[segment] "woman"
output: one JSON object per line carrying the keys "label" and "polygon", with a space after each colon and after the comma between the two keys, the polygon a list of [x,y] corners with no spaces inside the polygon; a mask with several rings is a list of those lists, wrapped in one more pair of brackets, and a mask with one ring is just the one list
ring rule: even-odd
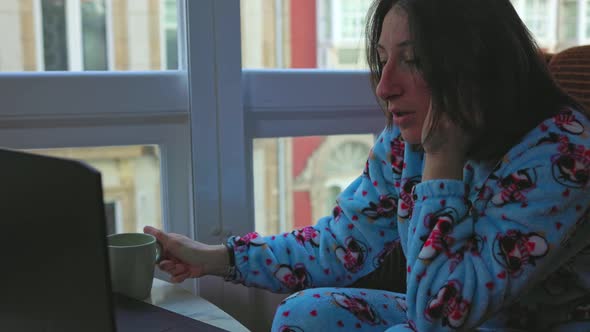
{"label": "woman", "polygon": [[[424,331],[485,329],[590,330],[590,294],[589,249],[590,189],[590,122],[579,105],[559,89],[549,75],[537,47],[508,0],[377,0],[371,10],[367,33],[367,55],[378,98],[383,101],[388,126],[378,138],[362,175],[342,192],[332,216],[320,219],[315,226],[266,238],[254,233],[228,239],[229,252],[218,246],[208,246],[174,234],[147,229],[163,243],[168,258],[159,265],[177,281],[206,274],[223,275],[229,280],[278,292],[296,292],[280,304],[273,323],[273,331],[350,330],[377,331]],[[400,245],[406,258],[406,294],[377,290],[327,287],[346,287],[377,269],[386,255]],[[390,275],[392,284],[403,273]]]}

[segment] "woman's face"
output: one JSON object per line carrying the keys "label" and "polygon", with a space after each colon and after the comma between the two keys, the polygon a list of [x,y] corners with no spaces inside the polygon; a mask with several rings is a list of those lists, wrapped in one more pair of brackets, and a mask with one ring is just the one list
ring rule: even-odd
{"label": "woman's face", "polygon": [[387,112],[392,114],[394,124],[400,128],[402,136],[407,143],[414,144],[421,144],[422,127],[428,112],[430,103],[430,92],[426,83],[418,72],[414,55],[412,42],[410,38],[407,16],[403,10],[395,6],[385,15],[377,49],[382,70],[382,74],[376,89],[376,95],[387,103]]}

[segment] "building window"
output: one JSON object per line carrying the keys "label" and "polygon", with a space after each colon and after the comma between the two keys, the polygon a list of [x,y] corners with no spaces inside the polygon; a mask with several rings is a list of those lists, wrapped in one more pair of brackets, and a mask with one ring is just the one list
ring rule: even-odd
{"label": "building window", "polygon": [[524,20],[527,26],[533,34],[537,39],[545,39],[549,37],[549,33],[548,20],[550,11],[548,6],[549,4],[547,0],[526,0]]}
{"label": "building window", "polygon": [[41,3],[42,18],[44,66],[46,71],[61,71],[68,70],[68,51],[66,28],[66,11],[65,0],[43,0]]}
{"label": "building window", "polygon": [[560,7],[559,38],[560,41],[575,41],[577,37],[577,0],[566,0],[560,3],[561,9]]}
{"label": "building window", "polygon": [[177,34],[178,24],[177,5],[176,0],[164,0],[164,17],[162,27],[163,25],[163,36],[165,55],[164,53],[165,64],[164,68],[169,70],[178,69],[178,41]]}
{"label": "building window", "polygon": [[105,0],[81,0],[81,7],[82,33],[83,57],[83,64],[84,70],[108,70],[108,51],[107,36],[106,13],[106,7]]}
{"label": "building window", "polygon": [[361,35],[364,30],[365,21],[365,17],[371,2],[364,0],[338,0],[332,2],[331,6],[334,10],[333,15],[334,19],[332,23],[332,31],[334,32],[333,41],[336,43],[358,43],[360,39]]}
{"label": "building window", "polygon": [[106,0],[81,0],[77,2],[61,0],[40,0],[43,54],[43,66],[46,71],[91,70],[108,70],[108,48]]}

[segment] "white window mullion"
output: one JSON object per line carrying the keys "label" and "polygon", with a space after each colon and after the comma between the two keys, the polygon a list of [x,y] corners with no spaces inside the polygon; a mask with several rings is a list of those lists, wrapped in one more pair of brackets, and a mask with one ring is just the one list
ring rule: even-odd
{"label": "white window mullion", "polygon": [[39,71],[45,71],[44,58],[44,48],[43,25],[43,19],[41,1],[43,0],[34,0],[33,3],[34,31],[35,29],[35,44],[36,50],[35,54],[37,67],[36,70]]}
{"label": "white window mullion", "polygon": [[342,21],[343,17],[342,10],[342,0],[331,1],[332,17],[331,16],[332,39],[332,44],[339,44],[342,40]]}
{"label": "white window mullion", "polygon": [[[190,104],[193,180],[193,194],[195,201],[196,239],[209,243],[219,243],[231,233],[241,234],[254,229],[252,205],[251,175],[251,154],[248,146],[252,144],[244,131],[244,117],[241,99],[241,73],[240,8],[239,0],[203,0],[199,1],[187,1],[187,39]],[[225,283],[219,278],[205,278],[199,281],[199,294],[217,305],[247,325],[254,319],[254,309],[251,305],[250,290],[242,286]]]}
{"label": "white window mullion", "polygon": [[113,5],[112,0],[105,0],[105,11],[106,29],[107,61],[107,66],[108,70],[115,70],[115,46],[113,22]]}
{"label": "white window mullion", "polygon": [[83,58],[82,35],[81,8],[79,0],[66,0],[66,30],[68,54],[68,69],[71,71],[78,71],[83,70]]}

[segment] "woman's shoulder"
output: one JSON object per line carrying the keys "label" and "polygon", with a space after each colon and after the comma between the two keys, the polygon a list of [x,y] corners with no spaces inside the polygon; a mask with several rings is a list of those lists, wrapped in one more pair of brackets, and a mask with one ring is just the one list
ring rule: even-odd
{"label": "woman's shoulder", "polygon": [[536,127],[527,134],[523,140],[527,147],[531,148],[543,144],[553,143],[558,144],[562,143],[579,144],[583,146],[590,147],[590,120],[588,116],[582,112],[569,107],[565,107],[555,115],[543,121]]}
{"label": "woman's shoulder", "polygon": [[578,181],[587,181],[587,177],[590,170],[590,120],[586,114],[571,108],[564,108],[557,114],[543,121],[525,135],[521,142],[512,148],[503,158],[499,166],[510,173],[528,167],[537,167],[542,164],[556,166],[555,163],[559,163],[559,169],[572,172],[571,176],[579,177]]}

